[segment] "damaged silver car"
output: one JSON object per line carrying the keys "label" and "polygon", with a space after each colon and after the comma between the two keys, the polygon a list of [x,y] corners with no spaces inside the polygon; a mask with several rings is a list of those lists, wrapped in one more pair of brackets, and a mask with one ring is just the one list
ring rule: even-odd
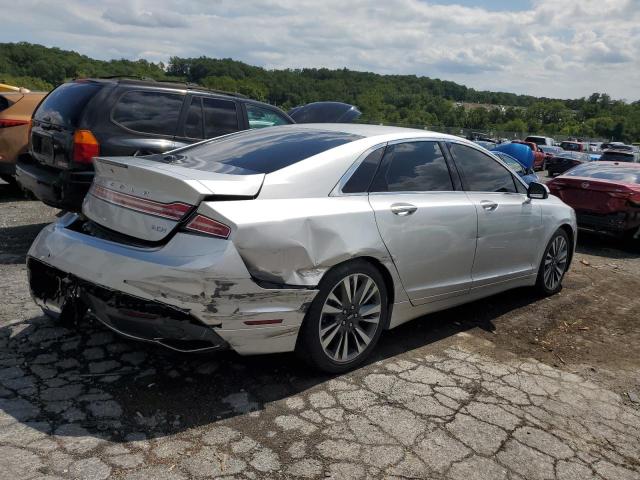
{"label": "damaged silver car", "polygon": [[67,214],[42,231],[28,253],[31,295],[47,314],[63,320],[80,320],[87,312],[115,331],[131,338],[154,342],[179,351],[203,351],[230,348],[241,354],[296,351],[318,368],[331,372],[346,371],[368,358],[383,331],[429,313],[517,287],[536,285],[546,295],[559,291],[576,245],[576,214],[538,182],[528,186],[498,158],[464,139],[420,130],[365,125],[311,124],[286,126],[236,133],[147,158],[94,158],[96,175],[81,215]]}

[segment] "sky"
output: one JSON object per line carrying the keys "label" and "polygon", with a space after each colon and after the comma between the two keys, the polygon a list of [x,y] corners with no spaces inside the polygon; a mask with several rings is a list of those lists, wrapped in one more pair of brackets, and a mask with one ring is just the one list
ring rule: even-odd
{"label": "sky", "polygon": [[576,98],[600,91],[631,102],[640,99],[640,0],[234,0],[67,0],[60,2],[37,0],[19,0],[20,8],[15,8],[15,0],[0,0],[0,11],[11,11],[0,30],[0,42],[26,41],[73,50],[97,59],[125,58],[167,62],[170,56],[203,56],[231,58],[267,68],[325,67],[398,74],[412,74],[455,81],[474,88],[560,98]]}

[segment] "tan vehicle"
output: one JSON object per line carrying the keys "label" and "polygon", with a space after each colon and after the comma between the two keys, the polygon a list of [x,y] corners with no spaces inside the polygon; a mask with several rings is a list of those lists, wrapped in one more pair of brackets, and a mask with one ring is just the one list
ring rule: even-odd
{"label": "tan vehicle", "polygon": [[32,113],[45,95],[45,92],[30,92],[21,88],[21,91],[0,92],[0,178],[6,181],[13,181],[13,176],[15,172],[15,164],[18,157],[28,151],[28,137]]}

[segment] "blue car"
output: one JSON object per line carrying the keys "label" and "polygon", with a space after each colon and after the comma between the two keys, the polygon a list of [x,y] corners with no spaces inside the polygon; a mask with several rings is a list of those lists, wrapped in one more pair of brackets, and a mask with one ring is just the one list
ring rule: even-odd
{"label": "blue car", "polygon": [[540,182],[539,178],[533,169],[534,157],[532,150],[527,146],[522,144],[506,143],[495,147],[491,152],[497,156],[518,174],[528,185],[532,182]]}

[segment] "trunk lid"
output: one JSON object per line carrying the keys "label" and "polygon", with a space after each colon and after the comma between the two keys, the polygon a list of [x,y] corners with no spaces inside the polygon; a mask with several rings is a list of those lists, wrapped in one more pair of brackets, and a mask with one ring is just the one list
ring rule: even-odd
{"label": "trunk lid", "polygon": [[198,170],[160,162],[149,158],[135,157],[114,157],[106,158],[96,157],[94,161],[95,175],[92,187],[83,204],[83,215],[101,226],[137,239],[152,242],[159,242],[166,238],[177,226],[191,214],[204,199],[214,197],[218,199],[250,199],[258,195],[264,179],[265,174],[238,175]]}
{"label": "trunk lid", "polygon": [[574,177],[572,178],[559,178],[554,181],[554,189],[562,200],[577,210],[600,214],[610,214],[628,209],[628,202],[633,196],[637,195],[638,191],[634,186],[603,180],[598,180],[588,177]]}

